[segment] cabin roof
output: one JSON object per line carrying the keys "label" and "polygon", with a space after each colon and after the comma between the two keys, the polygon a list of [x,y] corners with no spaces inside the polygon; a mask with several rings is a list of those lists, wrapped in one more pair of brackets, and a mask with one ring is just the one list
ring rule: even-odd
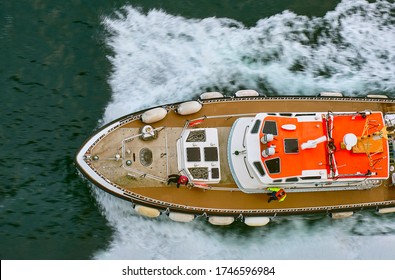
{"label": "cabin roof", "polygon": [[[368,175],[372,178],[387,178],[389,175],[389,157],[388,144],[386,140],[386,135],[383,133],[386,128],[381,112],[373,112],[368,115],[363,114],[351,115],[334,115],[332,119],[328,119],[329,124],[333,127],[328,132],[333,142],[334,147],[333,156],[334,162],[332,169],[335,178],[354,178],[359,176]],[[346,135],[355,135],[356,139],[355,144],[351,146],[349,151],[345,145]],[[330,123],[332,120],[333,124]]]}
{"label": "cabin roof", "polygon": [[[285,182],[293,182],[301,180],[362,180],[368,177],[380,179],[388,178],[388,149],[386,140],[381,133],[385,127],[382,112],[356,113],[330,113],[310,113],[306,114],[298,113],[281,115],[261,113],[256,115],[246,136],[248,158],[251,166],[255,166],[261,178],[262,183]],[[272,136],[269,141],[263,140],[268,134]]]}
{"label": "cabin roof", "polygon": [[[319,143],[313,148],[303,150],[301,147],[303,143],[317,139],[325,135],[325,125],[320,115],[302,116],[298,117],[294,116],[276,116],[261,114],[256,117],[261,118],[262,122],[259,137],[256,141],[260,141],[265,134],[273,134],[273,140],[265,144],[261,142],[259,151],[261,160],[265,168],[267,173],[272,179],[285,178],[299,177],[303,177],[306,173],[313,174],[317,176],[326,175],[322,172],[326,169],[327,162],[326,151],[326,147],[325,143]],[[262,156],[263,151],[274,146],[274,154],[266,157]]]}

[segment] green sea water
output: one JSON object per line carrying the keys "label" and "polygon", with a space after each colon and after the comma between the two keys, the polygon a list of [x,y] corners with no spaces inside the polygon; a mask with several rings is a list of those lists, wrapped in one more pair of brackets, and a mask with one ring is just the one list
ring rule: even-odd
{"label": "green sea water", "polygon": [[[121,216],[113,218],[110,205],[119,203],[101,194],[77,173],[73,160],[75,154],[80,146],[99,125],[116,117],[118,112],[111,107],[118,102],[125,103],[124,95],[129,91],[138,90],[130,81],[143,79],[145,87],[152,78],[148,75],[137,78],[139,69],[123,80],[122,65],[131,70],[139,60],[122,63],[117,60],[120,50],[130,42],[127,36],[121,43],[111,43],[111,38],[117,38],[117,31],[109,26],[107,20],[120,19],[126,29],[134,29],[124,7],[131,7],[139,20],[139,31],[131,37],[131,41],[147,40],[144,35],[152,31],[154,35],[150,39],[155,45],[156,33],[166,33],[166,28],[154,31],[162,26],[147,16],[152,9],[160,9],[159,20],[169,15],[178,17],[182,23],[208,18],[230,18],[241,24],[240,30],[253,30],[259,20],[274,17],[269,23],[276,27],[275,19],[279,18],[279,26],[287,26],[283,17],[275,17],[287,10],[296,16],[302,16],[306,25],[312,18],[320,18],[336,8],[342,1],[290,0],[274,0],[220,1],[216,0],[192,1],[118,1],[98,0],[94,1],[24,0],[18,1],[4,0],[0,5],[0,259],[80,259],[105,258],[137,258],[141,256],[117,251],[117,240],[128,239],[122,233],[122,223],[130,223]],[[206,233],[214,231],[220,247],[230,245],[231,251],[218,249],[218,258],[224,257],[219,252],[228,252],[230,258],[238,249],[227,243],[241,235],[256,240],[271,235],[267,232],[248,229],[241,225],[235,225],[226,229],[214,229],[209,224],[198,225],[196,230]],[[171,236],[167,225],[170,221],[148,221],[134,216],[136,234],[131,236],[139,244],[144,244],[144,235],[138,233],[140,224],[148,233],[153,228],[166,232],[159,243]],[[310,231],[321,232],[332,223],[318,218],[300,225],[283,221],[276,226],[286,229],[295,229],[304,236]],[[379,222],[375,220],[376,230],[371,235],[378,238],[382,235],[395,237],[395,225],[391,222],[394,215]],[[386,57],[379,66],[392,73],[395,60],[395,48],[390,44],[381,55]],[[151,98],[129,107],[134,108],[178,99],[166,95],[153,92]],[[357,228],[376,216],[368,213],[347,227],[350,236],[365,235]],[[385,5],[389,25],[378,29],[387,33],[391,40],[394,35],[395,9]],[[140,247],[145,250],[144,259],[178,258],[167,252],[159,253],[147,244]],[[350,56],[352,61],[338,63],[363,69],[367,56],[361,55],[360,61]],[[310,64],[300,61],[289,71],[296,73],[308,72]],[[395,85],[384,76],[384,88],[376,87],[391,95],[395,92]],[[372,18],[382,18],[382,6],[376,5],[364,12],[372,14]],[[321,44],[310,30],[310,38],[304,42],[313,50]],[[220,80],[199,85],[196,89],[207,87],[225,87]],[[301,31],[290,26],[291,31],[285,42],[293,42],[292,35]],[[196,258],[215,258],[217,256],[203,253],[200,248]],[[261,58],[255,53],[245,58],[253,63]],[[325,32],[325,22],[314,30],[317,35]],[[283,93],[273,81],[271,94]],[[271,62],[283,60],[280,53],[269,58]],[[336,76],[329,69],[320,76]],[[295,252],[304,247],[298,243],[293,247]],[[345,255],[344,258],[364,258],[357,255]],[[380,77],[368,85],[380,84]],[[219,242],[223,236],[230,239],[224,243]],[[296,258],[296,254],[286,255],[283,258]],[[339,49],[347,48],[346,44],[339,43]],[[165,73],[159,72],[159,79],[164,79]],[[185,228],[176,224],[177,229],[182,232]],[[347,79],[351,81],[356,77],[348,74]],[[248,258],[248,254],[241,253],[240,258]],[[147,57],[155,57],[156,53],[152,51]],[[339,21],[344,14],[333,19]],[[118,89],[119,85],[125,85],[125,89]],[[187,256],[185,251],[178,256]],[[395,254],[383,256],[390,258]],[[361,45],[362,49],[370,45]],[[260,63],[266,63],[263,58]]]}

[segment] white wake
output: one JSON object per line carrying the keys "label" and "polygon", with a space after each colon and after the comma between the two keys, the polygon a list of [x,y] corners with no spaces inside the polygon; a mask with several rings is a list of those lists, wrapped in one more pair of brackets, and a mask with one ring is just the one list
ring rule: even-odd
{"label": "white wake", "polygon": [[[384,93],[390,95],[395,92],[395,30],[394,5],[387,2],[369,3],[365,1],[344,1],[322,18],[308,18],[287,11],[258,21],[254,27],[246,27],[241,23],[231,19],[216,18],[188,19],[167,14],[163,11],[153,10],[146,14],[131,6],[126,6],[114,16],[104,18],[103,22],[108,32],[107,44],[112,53],[109,58],[113,68],[109,80],[113,93],[112,99],[105,111],[103,122],[107,122],[136,110],[161,104],[195,98],[205,90],[217,90],[230,94],[239,89],[253,89],[271,95],[315,95],[321,91],[340,91],[347,95],[365,95],[371,92]],[[395,224],[393,215],[383,216],[369,212],[358,213],[348,220],[336,221],[320,216],[311,218],[303,217],[276,218],[268,227],[255,229],[236,224],[228,228],[216,228],[201,220],[188,224],[178,224],[164,217],[153,221],[136,215],[129,204],[96,190],[96,197],[106,217],[114,228],[116,233],[109,248],[96,254],[93,258],[104,259],[395,259]]]}

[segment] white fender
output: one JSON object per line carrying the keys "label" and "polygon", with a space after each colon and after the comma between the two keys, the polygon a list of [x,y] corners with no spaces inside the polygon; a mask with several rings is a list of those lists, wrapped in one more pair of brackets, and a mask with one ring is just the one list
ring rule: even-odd
{"label": "white fender", "polygon": [[366,96],[369,98],[381,98],[386,99],[389,97],[385,95],[383,95],[370,94]]}
{"label": "white fender", "polygon": [[177,109],[177,113],[181,115],[187,115],[196,113],[201,110],[202,106],[198,101],[189,101],[180,104]]}
{"label": "white fender", "polygon": [[200,95],[200,99],[204,100],[205,99],[221,98],[225,97],[219,92],[206,92]]}
{"label": "white fender", "polygon": [[391,213],[395,212],[395,207],[389,207],[385,208],[382,208],[378,209],[378,213],[382,214]]}
{"label": "white fender", "polygon": [[174,221],[179,222],[190,222],[194,220],[195,218],[196,217],[192,214],[190,214],[175,212],[170,212],[169,214],[169,218]]}
{"label": "white fender", "polygon": [[348,212],[335,212],[330,214],[333,220],[334,219],[339,219],[348,218],[352,216],[353,216],[354,212],[350,211]]}
{"label": "white fender", "polygon": [[234,217],[230,217],[216,216],[210,216],[208,220],[211,224],[216,225],[218,225],[223,226],[232,224],[234,221]]}
{"label": "white fender", "polygon": [[253,90],[240,90],[235,93],[236,98],[237,97],[248,97],[259,96],[259,93],[257,91]]}
{"label": "white fender", "polygon": [[167,114],[167,110],[161,107],[157,107],[159,108],[154,108],[147,111],[142,114],[141,119],[142,122],[147,124],[156,122],[162,120]]}
{"label": "white fender", "polygon": [[148,207],[140,205],[136,205],[135,208],[136,212],[141,215],[147,217],[151,218],[155,218],[159,216],[162,213],[157,209]]}
{"label": "white fender", "polygon": [[243,222],[249,226],[257,227],[259,226],[263,226],[267,225],[270,221],[270,218],[266,217],[245,217]]}
{"label": "white fender", "polygon": [[343,97],[343,94],[339,92],[320,92],[319,96],[324,97]]}

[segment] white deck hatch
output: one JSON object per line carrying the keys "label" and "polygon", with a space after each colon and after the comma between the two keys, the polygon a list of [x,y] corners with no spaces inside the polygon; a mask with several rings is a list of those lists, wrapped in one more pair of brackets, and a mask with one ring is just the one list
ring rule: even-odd
{"label": "white deck hatch", "polygon": [[187,129],[182,133],[181,137],[178,141],[178,159],[179,169],[187,174],[194,182],[217,183],[221,180],[218,133],[216,128],[206,128],[204,129]]}

